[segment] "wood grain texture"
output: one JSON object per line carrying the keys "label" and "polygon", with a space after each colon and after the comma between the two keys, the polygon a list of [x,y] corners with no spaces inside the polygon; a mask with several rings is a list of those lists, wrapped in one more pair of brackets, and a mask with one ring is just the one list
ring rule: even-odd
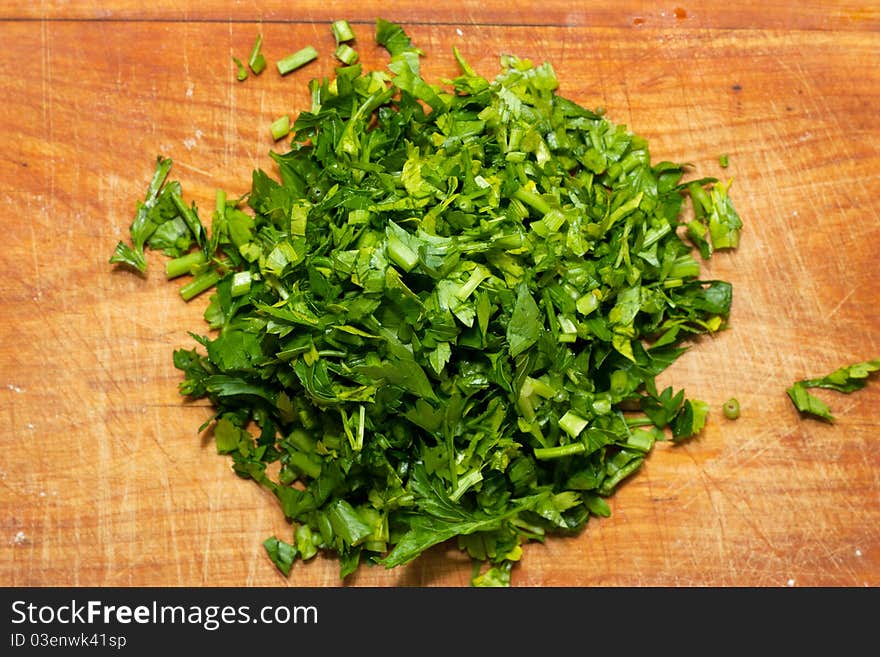
{"label": "wood grain texture", "polygon": [[[706,432],[686,445],[660,444],[641,470],[610,500],[613,516],[591,522],[581,535],[529,546],[513,577],[518,586],[880,586],[880,380],[851,395],[821,394],[839,417],[834,427],[798,417],[783,391],[793,380],[880,355],[877,245],[880,240],[880,82],[878,12],[837,3],[718,3],[677,20],[662,3],[541,3],[540,7],[489,2],[395,3],[385,15],[401,21],[426,54],[422,72],[432,82],[456,74],[453,45],[484,75],[494,77],[502,51],[553,63],[565,95],[587,106],[605,106],[609,117],[648,138],[654,160],[688,161],[701,174],[734,178],[731,192],[745,224],[740,250],[715,256],[703,273],[735,284],[731,329],[700,342],[661,378],[712,405]],[[142,9],[140,3],[3,3],[0,7],[3,61],[20,63],[0,68],[0,235],[0,378],[0,416],[6,428],[0,460],[0,585],[204,585],[339,586],[338,565],[330,559],[296,567],[288,581],[265,558],[260,541],[288,529],[272,498],[237,476],[195,431],[211,410],[181,400],[171,350],[192,344],[186,331],[201,331],[204,300],[182,303],[154,257],[146,280],[112,268],[106,260],[128,227],[159,153],[172,157],[186,196],[210,208],[216,187],[244,193],[253,167],[271,169],[268,125],[276,116],[306,107],[308,78],[332,74],[330,20],[342,14],[358,18],[359,51],[366,66],[384,66],[385,57],[371,42],[375,4],[298,2],[295,17],[282,3],[159,2]],[[364,569],[348,582],[354,586],[465,586],[471,566],[455,549],[441,546],[404,569]],[[259,29],[269,61],[311,42],[326,56],[284,79],[272,71],[238,84],[229,57],[246,55]],[[743,406],[742,418],[725,421],[719,405],[735,394]],[[721,153],[731,156],[727,171],[716,164]]]}
{"label": "wood grain texture", "polygon": [[708,28],[744,29],[877,30],[880,25],[880,8],[869,3],[852,3],[839,0],[812,0],[806,3],[789,0],[746,0],[739,2],[679,2],[661,3],[650,0],[617,0],[613,2],[599,2],[595,0],[549,0],[522,2],[503,0],[460,0],[450,3],[421,3],[410,0],[390,0],[382,3],[339,0],[301,0],[295,3],[284,0],[239,1],[217,0],[158,0],[148,3],[129,0],[96,3],[47,0],[37,3],[26,0],[7,0],[0,4],[0,18],[108,21],[211,21],[245,23],[324,23],[343,17],[355,24],[372,23],[379,12],[385,19],[412,24],[447,24],[458,26],[502,25],[587,27]]}

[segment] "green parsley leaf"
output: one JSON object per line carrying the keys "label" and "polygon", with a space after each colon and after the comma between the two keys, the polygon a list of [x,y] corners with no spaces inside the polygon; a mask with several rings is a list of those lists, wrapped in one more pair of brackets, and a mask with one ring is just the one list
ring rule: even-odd
{"label": "green parsley leaf", "polygon": [[867,385],[869,377],[880,370],[880,359],[874,359],[841,367],[827,375],[821,377],[804,379],[794,382],[786,391],[795,408],[802,413],[813,416],[833,423],[835,419],[828,405],[817,397],[809,392],[808,388],[821,388],[833,390],[841,393],[848,394],[861,389]]}
{"label": "green parsley leaf", "polygon": [[296,547],[273,536],[264,541],[263,545],[269,557],[276,566],[285,576],[289,575],[293,563],[297,554]]}
{"label": "green parsley leaf", "polygon": [[543,329],[540,317],[540,311],[537,304],[531,295],[526,284],[522,283],[517,286],[516,293],[516,301],[506,331],[506,335],[509,345],[510,357],[515,358],[535,344],[540,337]]}

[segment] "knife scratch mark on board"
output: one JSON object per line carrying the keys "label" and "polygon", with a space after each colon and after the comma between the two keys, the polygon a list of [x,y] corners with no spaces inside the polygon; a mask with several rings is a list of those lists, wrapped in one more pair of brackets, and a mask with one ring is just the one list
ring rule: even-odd
{"label": "knife scratch mark on board", "polygon": [[191,165],[184,161],[175,161],[175,166],[187,170],[197,173],[209,179],[211,178],[211,173],[205,170],[195,166]]}
{"label": "knife scratch mark on board", "polygon": [[717,529],[713,534],[718,543],[719,549],[719,556],[722,556],[724,551],[723,547],[725,539],[724,514],[719,507],[718,503],[713,493],[715,488],[717,488],[717,483],[708,474],[705,470],[702,464],[698,462],[691,450],[686,450],[686,453],[696,467],[698,478],[706,498],[711,507],[714,516],[717,520]]}
{"label": "knife scratch mark on board", "polygon": [[165,493],[164,497],[165,515],[167,521],[168,527],[166,531],[168,541],[171,547],[171,555],[173,559],[176,573],[177,585],[183,585],[187,580],[183,577],[182,566],[183,560],[179,557],[181,553],[180,550],[178,537],[179,533],[175,520],[175,513],[173,496],[172,492],[173,486],[167,475],[166,471],[163,469],[163,486]]}
{"label": "knife scratch mark on board", "polygon": [[[51,63],[51,45],[48,33],[48,25],[47,21],[42,21],[40,33],[41,41],[41,77],[42,83],[41,92],[42,124],[46,130],[46,135],[50,144],[53,140],[52,128],[53,124],[52,92],[49,90],[52,86]],[[50,160],[50,199],[54,198],[54,160]]]}
{"label": "knife scratch mark on board", "polygon": [[[266,567],[265,554],[261,546],[256,546],[250,552],[250,558],[247,570],[246,581],[246,586],[252,586],[256,580],[258,574],[262,568]],[[261,505],[253,517],[254,526],[261,528],[265,526],[264,518],[265,516],[265,505]]]}
{"label": "knife scratch mark on board", "polygon": [[[206,493],[199,482],[198,488],[203,492],[203,499],[207,500],[207,508],[205,514],[207,517],[207,526],[204,533],[204,543],[202,555],[202,581],[204,585],[210,582],[210,567],[211,563],[210,556],[214,551],[212,545],[214,534],[214,521],[217,510],[214,503],[215,495]],[[222,484],[219,477],[215,479],[214,486],[217,490],[222,490]],[[227,473],[221,471],[221,474],[224,480]]]}
{"label": "knife scratch mark on board", "polygon": [[[687,453],[697,466],[698,477],[714,515],[718,520],[718,530],[714,535],[718,539],[719,559],[732,558],[729,549],[726,524],[736,518],[742,521],[742,524],[751,529],[754,537],[765,546],[768,552],[779,558],[783,557],[785,551],[777,545],[771,536],[758,520],[765,515],[753,507],[752,501],[753,497],[744,493],[745,488],[736,490],[742,490],[744,494],[735,493],[719,479],[713,476],[705,466],[697,462],[692,452],[688,449]],[[725,479],[730,477],[730,470],[726,465],[723,470]],[[742,534],[740,530],[734,534]],[[735,568],[735,564],[731,564],[731,568]]]}
{"label": "knife scratch mark on board", "polygon": [[[110,492],[110,482],[105,479],[100,479],[97,486],[95,519],[98,544],[103,551],[101,562],[103,566],[102,579],[106,582],[112,581],[117,572],[116,563],[116,547],[117,543],[113,525],[113,502]],[[107,472],[116,462],[113,456],[110,441],[106,440],[97,440],[97,462],[95,472]]]}
{"label": "knife scratch mark on board", "polygon": [[852,297],[855,292],[856,292],[857,288],[853,288],[843,296],[833,308],[827,313],[826,319],[830,320],[839,310],[844,303]]}
{"label": "knife scratch mark on board", "polygon": [[184,33],[182,53],[183,61],[183,74],[184,80],[189,81],[190,73],[189,65],[188,48],[187,46],[189,39],[187,34],[190,28],[189,24],[184,24]]}
{"label": "knife scratch mark on board", "polygon": [[42,295],[42,287],[40,273],[40,262],[37,245],[38,245],[38,239],[36,234],[36,230],[34,222],[28,222],[30,234],[31,255],[33,270],[35,295],[33,300],[38,300]]}
{"label": "knife scratch mark on board", "polygon": [[[223,155],[222,159],[223,169],[227,170],[229,166],[235,144],[235,83],[234,76],[227,74],[226,104],[227,111],[224,123]],[[228,25],[228,34],[230,53],[232,52],[233,32],[233,28],[231,18]]]}
{"label": "knife scratch mark on board", "polygon": [[[666,522],[661,512],[665,510],[665,504],[652,503],[650,508],[653,521],[653,525],[658,531],[660,543],[666,544],[670,542],[666,528]],[[649,468],[645,468],[643,475],[645,484],[649,493],[649,499],[655,502],[658,498],[658,494],[654,492],[654,479]],[[664,552],[663,558],[663,562],[664,571],[668,563],[668,556],[669,552]],[[608,560],[607,550],[606,552],[606,560]]]}
{"label": "knife scratch mark on board", "polygon": [[[804,100],[810,104],[809,114],[819,116],[821,120],[812,122],[813,129],[824,132],[823,149],[829,158],[841,163],[848,163],[858,160],[857,154],[852,151],[853,140],[841,139],[841,135],[846,135],[851,127],[842,125],[839,115],[829,103],[828,94],[818,89],[815,82],[807,72],[802,61],[790,64],[782,57],[775,57],[779,69],[787,72],[800,84],[804,91]],[[806,189],[814,199],[813,207],[832,207],[841,217],[846,210],[845,201],[852,208],[872,205],[873,194],[866,192],[866,184],[872,176],[866,180],[861,171],[850,179],[854,184],[848,185],[846,195],[840,195],[839,186],[829,186],[827,182],[810,184]],[[857,228],[852,222],[844,222],[843,229],[849,234],[847,241],[855,244],[860,236],[852,232]],[[811,137],[812,133],[808,132],[803,136]],[[834,264],[835,260],[831,259],[828,264]]]}

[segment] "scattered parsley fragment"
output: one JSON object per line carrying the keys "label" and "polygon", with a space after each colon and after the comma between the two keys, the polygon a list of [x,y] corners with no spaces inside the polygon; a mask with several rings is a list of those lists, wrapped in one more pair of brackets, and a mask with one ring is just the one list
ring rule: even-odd
{"label": "scattered parsley fragment", "polygon": [[350,46],[346,43],[340,43],[336,48],[334,55],[341,63],[348,65],[354,65],[357,61],[359,57],[357,52]]}
{"label": "scattered parsley fragment", "polygon": [[[711,177],[685,181],[686,166],[668,161],[653,163],[645,139],[560,95],[553,66],[505,55],[494,81],[477,74],[455,50],[461,73],[442,88],[421,78],[419,50],[399,25],[378,19],[375,37],[391,56],[387,70],[366,72],[357,64],[336,68],[335,79],[311,81],[311,107],[291,122],[289,151],[270,153],[278,176],[256,169],[244,199],[218,192],[208,231],[195,206],[184,202],[180,182],[168,180],[171,161],[162,157],[130,229],[131,243],[119,242],[110,261],[145,272],[144,249],[160,250],[172,261],[169,278],[184,277],[183,298],[209,293],[203,334],[192,332],[195,346],[174,351],[173,364],[182,372],[181,395],[210,401],[215,413],[201,429],[212,430],[217,452],[231,458],[235,472],[272,492],[291,525],[290,536],[267,538],[264,551],[283,574],[320,552],[338,556],[341,578],[370,563],[392,568],[411,562],[432,547],[450,540],[475,561],[474,586],[508,586],[526,543],[579,532],[591,517],[609,517],[608,497],[640,468],[658,440],[686,441],[704,429],[709,405],[669,386],[659,391],[654,380],[687,349],[691,337],[725,329],[734,293],[728,281],[700,279],[700,259],[738,245],[741,223],[724,185]],[[695,220],[681,231],[684,203],[695,205]],[[296,56],[278,70],[289,73],[307,60]]]}
{"label": "scattered parsley fragment", "polygon": [[722,409],[723,414],[727,419],[732,420],[738,419],[741,411],[739,401],[735,398],[730,398],[723,404]]}
{"label": "scattered parsley fragment", "polygon": [[286,75],[304,66],[318,57],[318,52],[313,46],[309,45],[277,61],[276,65],[279,72],[282,76]]}
{"label": "scattered parsley fragment", "polygon": [[355,34],[350,24],[347,20],[341,19],[334,21],[331,25],[331,30],[335,40],[336,48],[334,52],[335,57],[342,63],[349,66],[356,64],[359,57],[358,54],[349,43],[355,40]]}
{"label": "scattered parsley fragment", "polygon": [[279,118],[272,122],[270,129],[273,140],[277,141],[287,136],[290,132],[290,117],[286,114],[279,117]]}
{"label": "scattered parsley fragment", "polygon": [[193,244],[190,228],[186,225],[172,199],[172,195],[180,193],[180,184],[176,182],[165,184],[173,162],[169,159],[160,157],[157,161],[155,172],[149,185],[143,202],[138,201],[136,214],[129,231],[131,244],[119,241],[109,263],[126,265],[142,273],[146,273],[145,247],[162,251],[170,257],[179,257],[188,252]]}
{"label": "scattered parsley fragment", "polygon": [[297,556],[297,551],[295,546],[290,544],[273,536],[264,541],[263,545],[270,559],[281,572],[287,577]]}
{"label": "scattered parsley fragment", "polygon": [[334,37],[337,46],[354,40],[355,36],[350,24],[347,20],[343,19],[335,20],[331,25],[331,31]]}
{"label": "scattered parsley fragment", "polygon": [[243,63],[237,57],[233,56],[232,60],[236,68],[236,77],[239,82],[245,81],[248,77],[248,73],[247,69]]}
{"label": "scattered parsley fragment", "polygon": [[880,370],[880,359],[856,363],[842,367],[823,377],[804,379],[795,382],[786,391],[791,401],[797,410],[804,414],[816,417],[829,422],[834,422],[835,418],[827,404],[807,390],[811,388],[824,388],[847,394],[863,388],[867,385],[870,376]]}
{"label": "scattered parsley fragment", "polygon": [[255,75],[260,75],[267,65],[266,59],[261,51],[262,47],[262,35],[258,33],[248,59],[248,66]]}

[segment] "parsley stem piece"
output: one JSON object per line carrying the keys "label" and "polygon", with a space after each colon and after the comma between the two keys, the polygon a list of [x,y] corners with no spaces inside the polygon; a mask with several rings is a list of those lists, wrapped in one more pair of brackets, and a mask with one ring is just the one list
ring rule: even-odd
{"label": "parsley stem piece", "polygon": [[166,276],[169,280],[192,272],[194,268],[207,262],[207,259],[203,251],[199,250],[167,261],[165,266],[166,272]]}
{"label": "parsley stem piece", "polygon": [[276,141],[285,137],[290,133],[290,119],[288,115],[283,115],[271,123],[271,133],[274,140]]}
{"label": "parsley stem piece", "polygon": [[460,287],[456,293],[456,297],[462,301],[466,301],[482,282],[487,278],[491,276],[491,272],[484,267],[478,266],[471,274],[466,282]]}
{"label": "parsley stem piece", "polygon": [[513,197],[540,213],[542,216],[550,212],[551,207],[539,194],[524,187],[520,187],[513,195]]}
{"label": "parsley stem piece", "polygon": [[218,188],[215,193],[215,211],[218,217],[221,221],[225,219],[225,215],[227,207],[226,203],[227,197],[226,191]]}
{"label": "parsley stem piece", "polygon": [[709,195],[702,186],[695,182],[690,182],[687,187],[692,199],[697,217],[703,217],[712,211],[712,202]]}
{"label": "parsley stem piece", "polygon": [[278,70],[281,75],[286,75],[295,70],[300,68],[318,57],[318,52],[313,46],[309,45],[296,52],[289,55],[278,61],[276,64]]}
{"label": "parsley stem piece", "polygon": [[232,60],[236,67],[237,71],[236,76],[238,81],[241,82],[245,81],[248,77],[248,72],[242,61],[233,55]]}
{"label": "parsley stem piece", "polygon": [[252,275],[250,271],[241,271],[235,273],[233,276],[230,288],[230,295],[233,297],[239,297],[245,295],[250,291],[252,279]]}
{"label": "parsley stem piece", "polygon": [[337,44],[338,45],[345,42],[354,40],[355,36],[353,31],[348,21],[344,19],[335,20],[331,25],[331,30]]}
{"label": "parsley stem piece", "polygon": [[539,460],[547,460],[563,458],[577,455],[585,452],[587,447],[582,443],[572,443],[570,444],[552,447],[534,448],[534,457]]}
{"label": "parsley stem piece", "polygon": [[204,238],[204,228],[199,219],[191,207],[185,203],[179,193],[172,191],[170,195],[172,201],[176,207],[180,215],[184,220],[192,235],[200,245]]}
{"label": "parsley stem piece", "polygon": [[258,34],[250,54],[248,61],[248,65],[255,75],[259,75],[265,68],[267,64],[265,57],[261,52],[262,42],[262,35]]}
{"label": "parsley stem piece", "polygon": [[559,427],[574,438],[578,438],[579,434],[590,424],[588,420],[576,414],[571,411],[567,411],[559,421]]}
{"label": "parsley stem piece", "polygon": [[347,65],[354,65],[358,59],[358,53],[346,43],[340,43],[335,50],[335,57],[341,62]]}
{"label": "parsley stem piece", "polygon": [[411,249],[398,238],[393,235],[388,239],[387,248],[388,257],[402,268],[405,272],[409,272],[415,267],[419,260],[418,254]]}
{"label": "parsley stem piece", "polygon": [[189,301],[198,295],[214,286],[220,280],[220,276],[215,270],[209,270],[198,275],[191,281],[180,288],[180,295],[184,301]]}
{"label": "parsley stem piece", "polygon": [[732,420],[737,419],[740,415],[740,404],[736,398],[732,398],[723,403],[723,413],[726,418]]}
{"label": "parsley stem piece", "polygon": [[471,488],[478,483],[483,480],[482,472],[478,470],[475,470],[468,473],[459,479],[458,479],[455,490],[449,495],[450,500],[457,501]]}

